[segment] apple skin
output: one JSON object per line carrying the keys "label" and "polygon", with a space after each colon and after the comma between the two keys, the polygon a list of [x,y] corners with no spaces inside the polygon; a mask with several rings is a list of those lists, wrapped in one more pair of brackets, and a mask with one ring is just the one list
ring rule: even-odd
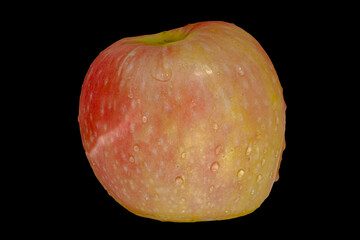
{"label": "apple skin", "polygon": [[229,219],[249,214],[259,207],[269,194],[274,183],[278,178],[278,173],[285,144],[285,104],[280,83],[271,61],[259,43],[249,34],[234,24],[210,21],[191,24],[184,27],[152,35],[126,38],[119,40],[101,52],[91,65],[85,77],[81,92],[78,117],[83,145],[88,159],[97,178],[112,197],[125,208],[137,215],[163,221],[188,222]]}

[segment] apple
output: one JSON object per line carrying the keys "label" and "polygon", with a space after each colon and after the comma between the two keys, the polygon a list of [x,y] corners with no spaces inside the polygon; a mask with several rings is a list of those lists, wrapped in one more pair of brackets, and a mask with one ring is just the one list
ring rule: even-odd
{"label": "apple", "polygon": [[82,140],[86,155],[97,178],[111,196],[125,208],[136,215],[163,221],[187,222],[229,219],[249,214],[259,207],[268,196],[277,177],[285,144],[285,114],[286,106],[278,77],[270,59],[258,42],[247,32],[231,23],[210,21],[198,23],[152,35],[124,38],[116,42],[101,52],[90,66],[82,85],[78,118]]}

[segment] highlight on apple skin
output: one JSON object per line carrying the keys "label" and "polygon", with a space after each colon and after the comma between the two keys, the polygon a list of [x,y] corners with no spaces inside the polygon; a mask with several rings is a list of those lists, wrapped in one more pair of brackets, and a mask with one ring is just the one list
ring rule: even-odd
{"label": "highlight on apple skin", "polygon": [[285,144],[285,104],[281,86],[273,64],[264,50],[252,36],[234,24],[210,21],[197,23],[157,34],[125,38],[114,43],[99,54],[89,68],[82,85],[78,117],[82,141],[87,157],[96,176],[107,191],[118,203],[136,215],[163,221],[188,222],[230,219],[248,214],[257,209],[268,196],[277,177]]}

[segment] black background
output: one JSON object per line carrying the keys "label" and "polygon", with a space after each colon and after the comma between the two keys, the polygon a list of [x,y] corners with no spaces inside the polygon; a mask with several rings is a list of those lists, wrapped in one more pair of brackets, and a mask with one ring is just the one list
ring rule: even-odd
{"label": "black background", "polygon": [[[24,41],[32,45],[22,59],[31,64],[28,75],[36,80],[26,83],[25,92],[31,91],[31,103],[23,102],[25,108],[32,109],[32,115],[23,118],[30,136],[38,136],[40,140],[32,141],[29,136],[26,143],[29,158],[23,166],[30,175],[23,182],[25,186],[20,198],[23,211],[15,216],[14,223],[34,224],[39,227],[28,230],[36,233],[41,228],[48,229],[57,234],[110,233],[121,235],[137,226],[141,229],[147,225],[150,235],[166,235],[166,230],[174,230],[175,235],[187,234],[186,230],[190,229],[205,233],[223,235],[230,231],[233,237],[268,235],[269,239],[280,235],[303,236],[326,232],[327,225],[321,225],[325,220],[336,221],[333,216],[336,211],[328,202],[332,195],[328,190],[336,187],[336,180],[322,176],[330,160],[322,155],[330,145],[322,146],[327,124],[324,118],[333,101],[325,96],[333,84],[323,73],[329,71],[323,62],[328,44],[324,39],[332,36],[331,30],[339,25],[336,15],[322,14],[330,9],[295,3],[291,5],[268,5],[248,6],[241,3],[218,4],[208,2],[198,6],[188,3],[147,3],[129,5],[94,4],[90,6],[52,6],[30,17],[31,21],[23,20],[19,48],[23,48]],[[113,200],[98,182],[87,160],[82,146],[77,119],[79,99],[83,80],[91,63],[102,50],[121,38],[155,33],[183,26],[193,22],[217,20],[234,23],[255,37],[268,54],[274,65],[282,85],[287,106],[286,117],[286,145],[280,170],[280,180],[275,183],[269,196],[258,210],[247,216],[223,221],[192,223],[166,223],[139,217],[127,211]],[[141,230],[132,234],[142,234]]]}

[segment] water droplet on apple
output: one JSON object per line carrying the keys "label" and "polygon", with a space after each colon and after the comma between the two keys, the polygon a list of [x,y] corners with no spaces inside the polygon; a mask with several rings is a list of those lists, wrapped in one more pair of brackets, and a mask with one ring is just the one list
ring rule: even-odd
{"label": "water droplet on apple", "polygon": [[142,117],[142,122],[145,123],[147,122],[147,117],[145,116]]}
{"label": "water droplet on apple", "polygon": [[144,200],[147,201],[149,200],[149,195],[145,193],[143,196]]}
{"label": "water droplet on apple", "polygon": [[279,180],[279,171],[276,172],[275,182]]}
{"label": "water droplet on apple", "polygon": [[214,188],[214,186],[212,184],[209,189],[210,193],[213,192]]}
{"label": "water droplet on apple", "polygon": [[245,74],[244,69],[240,66],[238,66],[238,72],[240,76],[244,76]]}
{"label": "water droplet on apple", "polygon": [[180,176],[177,176],[175,179],[175,181],[176,185],[180,185],[184,183],[184,179]]}
{"label": "water droplet on apple", "polygon": [[137,152],[139,151],[139,146],[137,145],[134,146],[134,151]]}
{"label": "water droplet on apple", "polygon": [[153,68],[151,72],[151,76],[156,80],[162,82],[167,82],[171,79],[172,75],[172,72],[171,68],[164,66],[158,66],[157,68]]}
{"label": "water droplet on apple", "polygon": [[258,184],[259,183],[260,183],[262,179],[262,175],[260,175],[262,174],[258,175],[256,180]]}
{"label": "water droplet on apple", "polygon": [[218,145],[215,150],[215,154],[218,155],[220,152],[222,148],[222,146],[220,145]]}
{"label": "water droplet on apple", "polygon": [[183,152],[181,155],[181,156],[184,160],[186,157],[186,152]]}
{"label": "water droplet on apple", "polygon": [[155,74],[152,74],[152,77],[156,80],[163,82],[166,82],[170,80],[171,76],[171,70],[166,71],[168,72],[159,72]]}
{"label": "water droplet on apple", "polygon": [[133,156],[130,156],[129,159],[130,162],[134,162],[135,161]]}
{"label": "water droplet on apple", "polygon": [[237,176],[239,180],[240,179],[244,176],[245,172],[243,169],[241,169],[237,172]]}
{"label": "water droplet on apple", "polygon": [[246,151],[246,156],[249,156],[251,154],[252,148],[250,144],[249,145]]}
{"label": "water droplet on apple", "polygon": [[216,161],[212,163],[210,167],[210,169],[212,172],[216,172],[219,168],[219,163]]}

